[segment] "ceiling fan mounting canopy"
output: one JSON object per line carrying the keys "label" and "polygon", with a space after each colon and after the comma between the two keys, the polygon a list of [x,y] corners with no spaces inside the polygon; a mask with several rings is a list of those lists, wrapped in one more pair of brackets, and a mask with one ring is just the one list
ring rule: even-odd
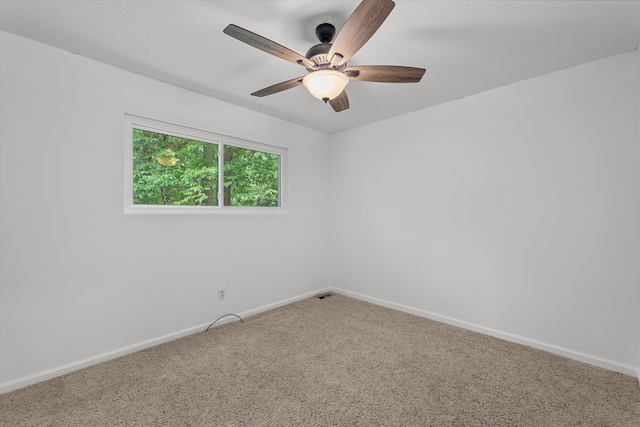
{"label": "ceiling fan mounting canopy", "polygon": [[316,27],[316,33],[315,31],[316,36],[321,43],[330,43],[333,39],[335,35],[335,28],[332,24],[328,23],[322,23]]}
{"label": "ceiling fan mounting canopy", "polygon": [[265,97],[303,84],[313,96],[329,103],[336,112],[349,109],[349,101],[344,89],[350,80],[393,83],[418,83],[426,71],[422,68],[399,66],[347,66],[347,62],[372,36],[386,19],[395,6],[393,0],[362,0],[336,36],[334,26],[329,23],[322,23],[316,27],[316,36],[321,43],[310,48],[303,56],[273,41],[233,24],[228,25],[222,32],[251,46],[290,62],[304,66],[310,74],[273,85],[251,94],[252,96]]}

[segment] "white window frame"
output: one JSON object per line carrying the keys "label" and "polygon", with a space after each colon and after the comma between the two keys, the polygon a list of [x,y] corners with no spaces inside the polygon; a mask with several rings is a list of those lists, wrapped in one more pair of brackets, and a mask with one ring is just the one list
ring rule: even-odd
{"label": "white window frame", "polygon": [[[126,114],[125,118],[124,189],[124,215],[173,214],[289,214],[289,161],[287,148],[256,142],[165,121],[130,114]],[[278,155],[280,160],[279,169],[279,207],[207,206],[148,205],[135,205],[133,199],[133,128],[135,128],[218,145],[218,153],[219,171],[223,171],[223,146],[227,145],[249,149]],[[224,184],[220,174],[218,182],[218,198],[220,204],[223,199]]]}

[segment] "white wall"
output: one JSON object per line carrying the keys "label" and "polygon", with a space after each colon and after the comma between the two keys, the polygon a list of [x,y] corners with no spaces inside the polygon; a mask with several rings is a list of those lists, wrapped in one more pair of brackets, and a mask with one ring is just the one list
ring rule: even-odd
{"label": "white wall", "polygon": [[[61,372],[61,367],[77,367],[82,361],[212,321],[223,314],[243,312],[327,287],[328,212],[326,174],[329,152],[326,135],[2,32],[1,37],[1,181],[0,382],[8,388]],[[291,149],[291,207],[289,215],[161,216],[123,216],[124,113],[140,114]],[[226,300],[218,302],[217,288],[226,288]]]}
{"label": "white wall", "polygon": [[635,375],[639,358],[639,189],[638,123],[636,54],[632,52],[535,78],[428,109],[334,135],[332,139],[331,262],[334,269],[332,283],[336,287],[434,317]]}
{"label": "white wall", "polygon": [[[637,98],[636,113],[637,127],[636,129],[638,141],[638,155],[640,160],[640,43],[636,49],[636,62],[637,84]],[[639,306],[638,315],[638,321],[639,325],[638,332],[639,337],[638,340],[639,349],[638,350],[638,354],[637,377],[640,383],[640,279],[638,282],[638,308]],[[640,171],[639,169],[637,177],[639,184],[640,189]],[[640,223],[640,216],[639,214],[638,222]]]}
{"label": "white wall", "polygon": [[[120,350],[201,325],[229,312],[245,312],[333,285],[356,295],[537,346],[628,373],[640,367],[640,254],[639,53],[625,54],[540,77],[331,137],[2,32],[0,38],[0,234],[0,383],[5,391]],[[291,215],[279,216],[123,216],[123,128],[125,112],[157,118],[291,148]],[[218,303],[215,291],[224,286],[228,299]]]}

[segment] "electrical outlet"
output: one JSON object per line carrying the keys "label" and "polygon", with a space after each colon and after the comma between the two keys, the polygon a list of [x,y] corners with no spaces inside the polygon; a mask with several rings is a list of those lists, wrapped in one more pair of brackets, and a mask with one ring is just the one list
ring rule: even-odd
{"label": "electrical outlet", "polygon": [[219,300],[223,300],[225,299],[226,295],[225,289],[219,289],[218,292],[218,298]]}

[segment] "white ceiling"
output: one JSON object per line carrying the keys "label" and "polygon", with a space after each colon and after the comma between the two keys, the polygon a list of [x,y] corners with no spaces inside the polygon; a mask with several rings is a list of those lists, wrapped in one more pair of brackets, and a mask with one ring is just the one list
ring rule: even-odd
{"label": "white ceiling", "polygon": [[366,45],[348,63],[352,65],[400,65],[426,68],[427,72],[419,84],[352,82],[347,86],[351,109],[338,113],[312,96],[302,86],[263,98],[251,97],[250,93],[268,86],[306,74],[304,68],[262,52],[224,34],[223,30],[230,22],[259,34],[304,55],[309,47],[317,43],[314,27],[323,22],[331,22],[339,31],[360,0],[240,1],[197,0],[149,1],[117,0],[88,1],[68,0],[31,1],[0,0],[0,29],[73,52],[84,56],[330,134],[467,96],[521,80],[636,49],[640,38],[640,1],[417,1],[397,0],[395,9]]}

